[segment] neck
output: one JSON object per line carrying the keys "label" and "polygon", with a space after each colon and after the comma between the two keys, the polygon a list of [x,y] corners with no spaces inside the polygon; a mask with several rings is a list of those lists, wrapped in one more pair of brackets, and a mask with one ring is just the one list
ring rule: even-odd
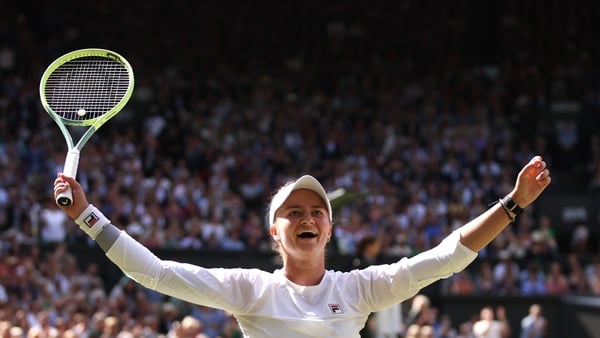
{"label": "neck", "polygon": [[295,284],[305,286],[311,286],[318,285],[321,281],[325,273],[324,260],[318,261],[308,261],[285,260],[284,258],[283,272],[286,277]]}

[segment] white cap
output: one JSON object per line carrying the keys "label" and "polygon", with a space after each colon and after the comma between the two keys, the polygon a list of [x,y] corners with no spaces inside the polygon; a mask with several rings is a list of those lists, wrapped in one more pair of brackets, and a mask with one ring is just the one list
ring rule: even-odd
{"label": "white cap", "polygon": [[269,209],[269,217],[268,221],[273,224],[275,220],[275,213],[284,203],[292,192],[299,189],[308,189],[313,191],[321,197],[327,206],[330,222],[332,222],[332,209],[330,201],[324,188],[317,179],[310,175],[304,175],[296,180],[288,183],[280,188],[280,189],[272,198]]}

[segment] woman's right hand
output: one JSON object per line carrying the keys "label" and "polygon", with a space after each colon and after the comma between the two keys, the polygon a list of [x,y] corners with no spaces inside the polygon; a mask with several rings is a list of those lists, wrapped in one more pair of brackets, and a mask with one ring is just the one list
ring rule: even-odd
{"label": "woman's right hand", "polygon": [[71,205],[67,206],[58,205],[67,215],[73,219],[75,219],[88,207],[89,203],[85,194],[80,184],[73,178],[63,175],[63,173],[58,173],[56,178],[54,182],[54,195],[55,201],[59,194],[66,191],[70,186],[72,190],[73,202]]}

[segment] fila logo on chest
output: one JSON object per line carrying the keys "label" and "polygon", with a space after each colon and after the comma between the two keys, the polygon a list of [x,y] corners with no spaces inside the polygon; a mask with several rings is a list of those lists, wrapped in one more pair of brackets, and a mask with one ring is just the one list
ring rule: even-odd
{"label": "fila logo on chest", "polygon": [[343,310],[341,308],[339,304],[328,304],[329,310],[330,308],[331,313],[336,314],[343,314]]}

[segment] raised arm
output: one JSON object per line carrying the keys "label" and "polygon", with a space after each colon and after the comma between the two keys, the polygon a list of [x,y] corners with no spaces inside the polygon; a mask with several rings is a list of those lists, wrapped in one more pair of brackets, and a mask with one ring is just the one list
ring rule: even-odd
{"label": "raised arm", "polygon": [[[517,216],[515,212],[507,210],[507,204],[500,201],[479,216],[474,219],[460,228],[461,239],[460,240],[462,244],[474,251],[479,251],[487,245]],[[550,172],[541,156],[534,156],[521,170],[518,175],[514,188],[507,196],[511,198],[520,208],[525,208],[536,200],[551,182]]]}
{"label": "raised arm", "polygon": [[193,303],[226,310],[232,312],[240,311],[252,301],[256,296],[258,272],[239,269],[211,269],[171,260],[162,260],[139,242],[134,239],[125,232],[119,229],[98,209],[88,202],[87,198],[80,184],[74,179],[59,173],[54,183],[54,192],[55,196],[71,186],[73,197],[73,203],[69,206],[59,206],[70,218],[106,252],[106,256],[127,275],[142,285],[167,295]]}

